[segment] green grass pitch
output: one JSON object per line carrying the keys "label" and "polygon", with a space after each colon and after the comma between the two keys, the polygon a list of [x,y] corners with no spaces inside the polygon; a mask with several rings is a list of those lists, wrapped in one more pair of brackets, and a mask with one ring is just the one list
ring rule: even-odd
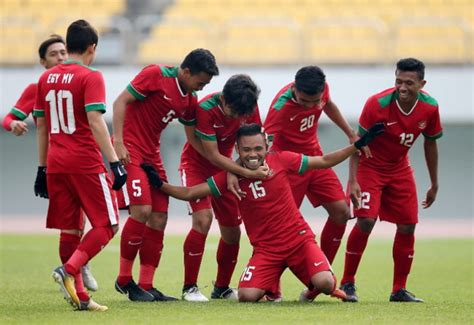
{"label": "green grass pitch", "polygon": [[[473,239],[419,239],[416,244],[416,256],[407,288],[426,301],[422,304],[389,303],[393,266],[391,254],[392,241],[388,239],[371,239],[359,269],[357,281],[360,302],[356,304],[345,303],[321,295],[314,303],[300,303],[296,300],[304,286],[287,270],[282,279],[283,303],[242,304],[226,301],[212,301],[208,303],[189,303],[180,301],[169,303],[132,303],[114,290],[114,282],[118,271],[119,237],[115,238],[91,263],[93,272],[99,283],[99,291],[93,295],[95,300],[109,307],[109,311],[102,313],[76,312],[64,301],[56,283],[51,278],[51,270],[59,264],[57,236],[45,235],[2,235],[0,241],[1,262],[0,285],[0,323],[39,323],[44,324],[63,323],[106,323],[115,324],[144,323],[175,324],[190,323],[194,324],[257,323],[267,324],[352,323],[445,324],[473,324]],[[182,249],[183,236],[166,236],[163,254],[154,284],[165,293],[179,296],[183,280]],[[209,297],[216,270],[215,256],[218,237],[209,236],[199,279],[203,293]],[[247,240],[244,236],[238,265],[231,284],[237,285],[239,276],[251,253]],[[335,273],[339,278],[342,274],[344,242],[334,265]]]}

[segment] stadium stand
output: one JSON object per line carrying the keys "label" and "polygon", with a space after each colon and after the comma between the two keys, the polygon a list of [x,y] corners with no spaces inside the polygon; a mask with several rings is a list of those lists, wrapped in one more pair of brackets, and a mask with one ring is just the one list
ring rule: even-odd
{"label": "stadium stand", "polygon": [[[82,17],[89,20],[103,33],[114,28],[120,28],[112,17],[120,18],[131,26],[131,33],[121,33],[119,40],[127,50],[123,54],[126,58],[118,61],[142,64],[155,62],[172,63],[195,47],[208,47],[218,56],[220,63],[234,65],[274,65],[316,62],[330,64],[384,64],[402,56],[416,56],[428,63],[443,64],[473,64],[474,60],[472,45],[474,32],[473,0],[340,0],[146,0],[50,0],[46,6],[43,0],[0,0],[2,9],[0,13],[2,49],[0,53],[0,65],[31,64],[36,62],[35,56],[27,53],[37,46],[39,40],[54,32],[64,34],[66,26],[73,20]],[[15,57],[9,55],[9,46],[18,46],[24,53]],[[140,12],[142,16],[131,16],[130,12]]]}

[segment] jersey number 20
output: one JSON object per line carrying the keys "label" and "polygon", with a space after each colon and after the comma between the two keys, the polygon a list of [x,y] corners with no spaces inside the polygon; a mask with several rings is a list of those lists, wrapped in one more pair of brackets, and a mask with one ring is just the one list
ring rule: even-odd
{"label": "jersey number 20", "polygon": [[[46,94],[45,100],[49,102],[50,108],[51,130],[51,134],[57,134],[61,131],[67,134],[71,134],[75,132],[76,128],[73,107],[73,96],[71,92],[67,90],[59,90],[56,95],[56,91],[52,89]],[[67,121],[65,121],[64,106],[63,108],[64,99],[66,105],[65,109],[66,111]]]}

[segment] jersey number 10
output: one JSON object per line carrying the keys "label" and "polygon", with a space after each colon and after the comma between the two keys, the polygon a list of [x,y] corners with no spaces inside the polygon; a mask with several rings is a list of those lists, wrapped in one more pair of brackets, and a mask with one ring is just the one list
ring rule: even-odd
{"label": "jersey number 10", "polygon": [[[73,96],[71,92],[67,90],[59,90],[56,95],[56,91],[52,89],[46,95],[45,99],[50,105],[51,134],[57,134],[61,131],[67,134],[71,134],[75,132],[76,128],[73,107]],[[64,109],[63,105],[64,99],[66,104],[65,111],[66,109],[67,122],[65,119]]]}

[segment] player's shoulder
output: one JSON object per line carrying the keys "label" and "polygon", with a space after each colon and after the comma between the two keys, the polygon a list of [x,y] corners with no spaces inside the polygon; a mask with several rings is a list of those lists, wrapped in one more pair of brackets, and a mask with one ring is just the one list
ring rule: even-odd
{"label": "player's shoulder", "polygon": [[377,108],[383,109],[389,107],[389,106],[396,98],[396,91],[395,87],[393,87],[384,90],[369,97],[367,101],[368,104],[373,104]]}
{"label": "player's shoulder", "polygon": [[215,108],[219,107],[220,101],[219,99],[221,95],[221,92],[216,92],[207,95],[199,101],[199,107],[204,110],[207,111],[211,110]]}
{"label": "player's shoulder", "polygon": [[291,101],[293,97],[292,87],[294,83],[293,81],[285,86],[279,91],[275,97],[275,98],[271,107],[271,109],[277,110],[281,110],[286,104],[291,103]]}
{"label": "player's shoulder", "polygon": [[32,94],[36,93],[37,87],[37,83],[31,83],[24,89],[23,93],[26,94],[30,94],[30,93]]}
{"label": "player's shoulder", "polygon": [[160,77],[167,78],[175,78],[178,76],[178,72],[179,70],[178,66],[171,66],[163,64],[153,64],[144,68],[144,71],[146,68],[148,72],[149,71],[153,73],[157,73]]}
{"label": "player's shoulder", "polygon": [[431,109],[436,109],[438,108],[438,104],[437,100],[428,93],[422,90],[418,93],[418,100],[423,103],[427,106],[433,108]]}

